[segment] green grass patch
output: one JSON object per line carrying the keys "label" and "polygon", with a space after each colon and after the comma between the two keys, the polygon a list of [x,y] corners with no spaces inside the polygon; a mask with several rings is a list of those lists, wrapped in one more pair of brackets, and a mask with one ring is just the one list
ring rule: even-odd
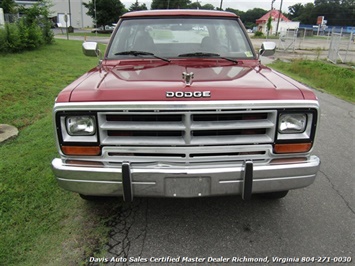
{"label": "green grass patch", "polygon": [[0,249],[1,265],[79,265],[85,257],[89,256],[94,246],[100,245],[101,237],[106,231],[101,221],[107,217],[106,209],[101,205],[91,205],[80,199],[77,194],[68,192],[59,188],[52,173],[50,165],[52,159],[58,156],[55,144],[51,112],[55,98],[60,90],[83,73],[96,65],[99,59],[86,57],[81,53],[81,42],[58,40],[53,44],[35,51],[9,55],[0,57],[0,123],[12,124],[20,128],[19,136],[15,139],[0,144],[0,230],[1,234]]}
{"label": "green grass patch", "polygon": [[283,62],[279,60],[268,66],[314,88],[325,91],[340,98],[351,102],[355,102],[355,70],[351,68],[334,65],[323,61],[301,60],[297,60],[289,62]]}
{"label": "green grass patch", "polygon": [[20,128],[31,124],[51,111],[56,96],[64,87],[98,63],[98,59],[83,56],[81,49],[81,42],[67,42],[63,40],[57,40],[54,44],[45,46],[37,50],[30,52],[0,56],[0,98],[1,106],[0,119],[1,123],[8,123]]}

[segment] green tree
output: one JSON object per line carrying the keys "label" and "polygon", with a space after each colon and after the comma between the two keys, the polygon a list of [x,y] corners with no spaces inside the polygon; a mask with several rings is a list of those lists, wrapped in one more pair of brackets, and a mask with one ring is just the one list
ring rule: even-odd
{"label": "green tree", "polygon": [[267,32],[267,37],[269,37],[270,32],[272,29],[272,18],[273,17],[269,16],[266,26]]}
{"label": "green tree", "polygon": [[244,15],[245,17],[245,12],[240,10],[230,8],[226,8],[226,10],[224,10],[235,14],[239,16],[242,21],[244,22],[243,19]]}
{"label": "green tree", "polygon": [[260,18],[268,12],[269,11],[259,8],[253,8],[255,9],[247,10],[245,13],[241,18],[242,21],[247,28],[252,28],[256,26],[256,20]]}
{"label": "green tree", "polygon": [[299,3],[288,7],[289,13],[287,15],[288,18],[294,21],[298,21],[300,16],[304,13],[304,6],[301,4]]}
{"label": "green tree", "polygon": [[201,5],[199,2],[192,2],[191,4],[187,5],[187,8],[190,9],[201,9],[202,6]]}
{"label": "green tree", "polygon": [[[89,10],[86,14],[93,18],[94,22],[96,17],[96,23],[94,23],[98,26],[108,25],[117,22],[120,16],[127,12],[126,8],[125,7],[121,2],[120,0],[94,0],[87,3],[83,3],[83,5]],[[96,3],[96,15],[95,12],[95,1]]]}
{"label": "green tree", "polygon": [[307,3],[306,5],[305,3],[302,13],[298,16],[297,20],[301,22],[303,24],[316,24],[316,20],[317,18],[314,14],[314,4],[312,3]]}
{"label": "green tree", "polygon": [[12,14],[16,13],[16,8],[17,6],[14,0],[3,0],[1,1],[0,2],[0,8],[3,8],[3,12],[6,14]]}
{"label": "green tree", "polygon": [[190,0],[163,0],[165,1],[159,0],[153,0],[151,5],[151,9],[187,9],[191,2]]}
{"label": "green tree", "polygon": [[299,21],[303,24],[316,24],[318,16],[324,16],[328,26],[355,26],[355,7],[354,0],[315,0],[314,3],[308,3],[304,5],[298,4],[289,7],[288,17],[294,21]]}
{"label": "green tree", "polygon": [[199,9],[208,10],[215,10],[215,6],[214,6],[211,4],[206,4],[200,7],[202,8]]}
{"label": "green tree", "polygon": [[327,21],[327,25],[351,26],[355,26],[355,7],[354,0],[314,0],[314,10],[313,14],[315,18],[319,16],[324,16]]}
{"label": "green tree", "polygon": [[129,11],[133,11],[146,10],[148,9],[145,3],[141,4],[140,5],[138,1],[137,1],[131,5],[129,9]]}

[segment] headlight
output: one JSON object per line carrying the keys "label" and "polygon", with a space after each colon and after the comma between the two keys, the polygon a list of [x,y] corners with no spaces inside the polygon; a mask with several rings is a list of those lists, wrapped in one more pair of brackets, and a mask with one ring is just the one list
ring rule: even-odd
{"label": "headlight", "polygon": [[68,134],[72,136],[91,136],[95,134],[96,133],[95,118],[94,116],[70,116],[66,118],[66,126]]}
{"label": "headlight", "polygon": [[288,134],[301,133],[305,131],[307,123],[307,115],[305,114],[293,113],[289,113],[287,114],[281,114],[279,118],[278,131],[279,133],[284,134]]}

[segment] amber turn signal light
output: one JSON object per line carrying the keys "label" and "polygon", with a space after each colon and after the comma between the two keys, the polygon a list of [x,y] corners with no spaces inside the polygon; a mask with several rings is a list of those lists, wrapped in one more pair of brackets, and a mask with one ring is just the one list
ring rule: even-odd
{"label": "amber turn signal light", "polygon": [[293,143],[289,144],[275,144],[274,148],[274,152],[277,153],[298,153],[307,152],[311,149],[312,145],[312,143]]}
{"label": "amber turn signal light", "polygon": [[62,146],[61,148],[63,152],[65,155],[84,156],[96,156],[100,154],[101,152],[101,150],[99,146]]}

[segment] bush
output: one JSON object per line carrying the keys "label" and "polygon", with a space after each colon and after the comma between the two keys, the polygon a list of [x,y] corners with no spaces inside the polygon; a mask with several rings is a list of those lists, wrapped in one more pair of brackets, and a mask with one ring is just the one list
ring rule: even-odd
{"label": "bush", "polygon": [[254,33],[254,37],[264,37],[264,35],[261,31],[257,31]]}
{"label": "bush", "polygon": [[41,0],[40,3],[36,4],[29,8],[22,8],[20,12],[25,15],[15,23],[7,23],[4,28],[0,28],[0,53],[13,53],[20,52],[26,50],[32,50],[37,48],[45,44],[49,44],[53,42],[53,34],[51,30],[51,24],[48,19],[49,13],[49,7]]}

